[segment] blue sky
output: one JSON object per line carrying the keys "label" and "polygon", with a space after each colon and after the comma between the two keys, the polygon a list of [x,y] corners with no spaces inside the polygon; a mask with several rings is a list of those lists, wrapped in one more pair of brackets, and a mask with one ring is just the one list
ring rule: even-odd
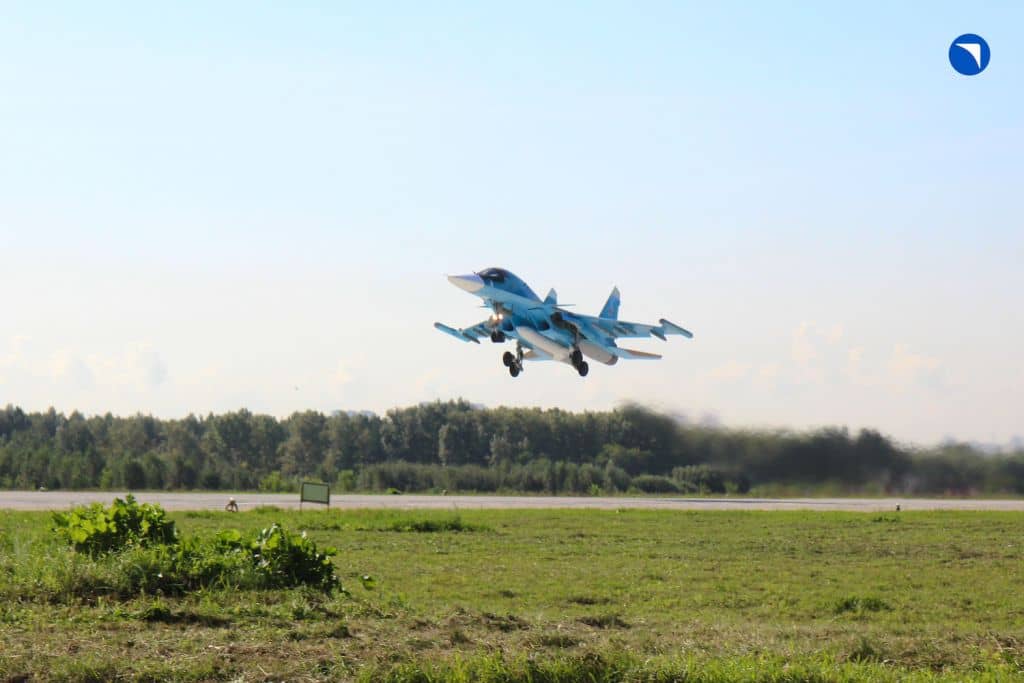
{"label": "blue sky", "polygon": [[[948,436],[998,442],[1024,432],[1023,184],[1024,10],[1017,4],[858,5],[705,3],[325,4],[182,3],[164,8],[109,3],[13,3],[0,18],[0,283],[6,295],[0,327],[0,400],[25,407],[174,416],[242,407],[282,415],[298,409],[374,409],[461,396],[480,403],[605,409],[630,399],[732,425],[810,427],[825,424],[877,427],[901,439],[930,443]],[[568,367],[536,364],[514,382],[503,372],[499,347],[461,345],[430,328],[433,320],[467,326],[482,317],[473,300],[442,277],[493,265],[513,269],[541,293],[554,285],[563,300],[596,312],[614,284],[623,291],[622,317],[643,322],[664,316],[695,330],[695,340],[636,344],[666,354],[664,361],[595,368],[583,381]],[[991,65],[978,77],[958,76],[945,59],[952,38],[967,31],[983,35],[992,47]]]}

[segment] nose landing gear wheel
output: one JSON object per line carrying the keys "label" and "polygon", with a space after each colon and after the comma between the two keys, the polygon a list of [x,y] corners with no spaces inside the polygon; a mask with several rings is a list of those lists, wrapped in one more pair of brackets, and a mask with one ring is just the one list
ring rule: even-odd
{"label": "nose landing gear wheel", "polygon": [[587,362],[581,361],[577,366],[577,370],[580,376],[583,377],[587,376],[589,370],[589,366]]}
{"label": "nose landing gear wheel", "polygon": [[495,330],[491,332],[490,338],[492,342],[497,343],[502,343],[506,340],[506,336],[501,330]]}

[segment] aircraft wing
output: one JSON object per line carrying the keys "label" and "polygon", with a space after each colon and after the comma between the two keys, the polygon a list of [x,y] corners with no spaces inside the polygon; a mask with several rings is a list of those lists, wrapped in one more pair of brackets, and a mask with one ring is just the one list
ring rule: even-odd
{"label": "aircraft wing", "polygon": [[489,337],[492,331],[490,318],[470,327],[456,329],[443,324],[439,322],[434,322],[434,327],[439,330],[462,341],[469,342],[473,342],[479,344],[479,337]]}
{"label": "aircraft wing", "polygon": [[688,338],[694,337],[691,332],[665,319],[661,319],[658,325],[636,323],[609,318],[603,318],[592,316],[575,314],[563,311],[562,316],[567,320],[576,324],[584,335],[596,340],[609,341],[620,338],[645,338],[654,336],[664,340],[669,335],[679,335]]}

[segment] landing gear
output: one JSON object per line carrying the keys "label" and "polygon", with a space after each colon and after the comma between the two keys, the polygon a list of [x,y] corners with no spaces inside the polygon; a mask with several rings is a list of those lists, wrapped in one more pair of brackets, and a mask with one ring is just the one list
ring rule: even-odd
{"label": "landing gear", "polygon": [[583,360],[583,356],[579,348],[574,348],[570,354],[569,359],[574,368],[575,368],[581,377],[585,377],[589,371],[589,366],[587,362]]}
{"label": "landing gear", "polygon": [[500,330],[493,330],[490,335],[491,341],[494,343],[502,343],[506,341],[506,337],[504,333]]}
{"label": "landing gear", "polygon": [[517,350],[515,354],[507,350],[503,355],[502,362],[508,368],[510,375],[514,378],[518,376],[523,370],[522,359],[523,361],[523,351],[521,346],[517,344]]}

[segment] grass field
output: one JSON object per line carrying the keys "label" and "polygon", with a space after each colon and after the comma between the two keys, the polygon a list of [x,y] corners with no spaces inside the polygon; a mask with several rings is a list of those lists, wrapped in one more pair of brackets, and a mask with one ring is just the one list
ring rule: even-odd
{"label": "grass field", "polygon": [[224,528],[253,529],[278,521],[340,551],[334,559],[345,590],[328,594],[308,588],[269,591],[205,590],[181,596],[125,595],[118,585],[119,561],[76,555],[50,531],[50,514],[0,512],[0,680],[107,680],[662,681],[999,680],[1024,679],[1024,517],[1016,513],[973,512],[893,513],[578,511],[486,511],[444,512],[356,511],[291,512],[261,509],[245,513],[184,512],[171,514],[182,532],[210,535]]}

